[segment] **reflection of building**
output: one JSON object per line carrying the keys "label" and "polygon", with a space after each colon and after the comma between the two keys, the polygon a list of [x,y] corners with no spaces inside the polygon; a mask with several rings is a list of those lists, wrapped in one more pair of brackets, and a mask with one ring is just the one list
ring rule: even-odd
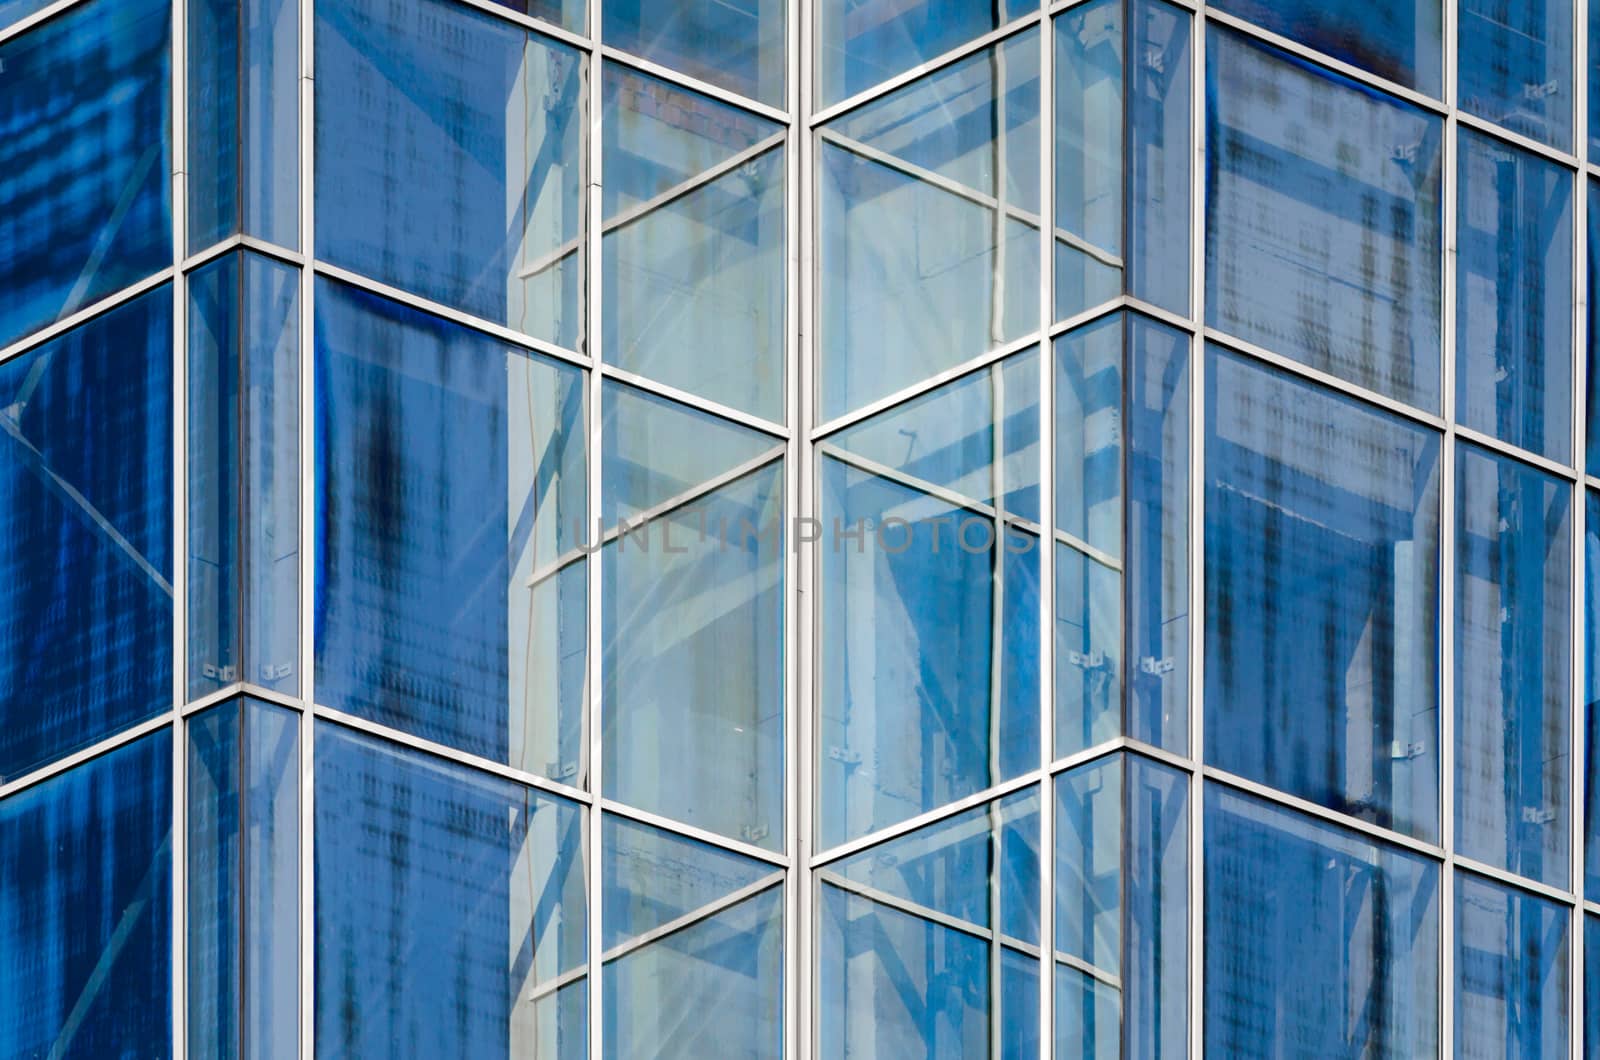
{"label": "reflection of building", "polygon": [[1600,1042],[1600,835],[1590,803],[1597,502],[1588,493],[1589,193],[1588,8],[1557,3],[1027,0],[0,0],[0,954],[0,1056],[1030,1057],[1590,1055]]}

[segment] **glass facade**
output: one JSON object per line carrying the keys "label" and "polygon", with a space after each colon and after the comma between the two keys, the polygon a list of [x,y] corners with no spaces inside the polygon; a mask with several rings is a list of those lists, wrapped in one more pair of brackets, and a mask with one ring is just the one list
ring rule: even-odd
{"label": "glass facade", "polygon": [[1599,0],[0,0],[0,1057],[936,1058],[1158,1060],[1171,1057],[1600,1058],[1600,74]]}

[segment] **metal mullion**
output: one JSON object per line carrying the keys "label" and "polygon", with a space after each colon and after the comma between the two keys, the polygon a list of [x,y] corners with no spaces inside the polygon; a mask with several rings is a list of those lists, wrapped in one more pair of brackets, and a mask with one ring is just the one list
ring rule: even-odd
{"label": "metal mullion", "polygon": [[597,45],[605,60],[669,83],[759,116],[781,126],[788,126],[790,116],[780,109],[666,66],[607,45]]}
{"label": "metal mullion", "polygon": [[749,859],[764,862],[780,870],[789,867],[786,854],[686,823],[609,798],[602,798],[597,801],[606,814],[625,818],[683,838],[718,847]]}
{"label": "metal mullion", "polygon": [[1441,432],[1449,428],[1446,418],[1342,379],[1328,372],[1310,366],[1256,344],[1207,325],[1203,330],[1203,338],[1206,344],[1225,348],[1230,352],[1262,363],[1345,396],[1359,399],[1382,410]]}
{"label": "metal mullion", "polygon": [[677,403],[763,433],[780,442],[788,438],[790,432],[784,425],[703,397],[608,363],[596,365],[598,372],[602,375]]}
{"label": "metal mullion", "polygon": [[1039,783],[1043,775],[1043,770],[1035,769],[1023,774],[951,802],[829,848],[812,857],[810,868],[814,871],[850,856],[1000,799]]}
{"label": "metal mullion", "polygon": [[168,710],[123,729],[112,735],[0,784],[0,801],[49,780],[85,762],[109,753],[173,723],[174,711]]}
{"label": "metal mullion", "polygon": [[1333,810],[1321,804],[1213,766],[1203,765],[1200,771],[1207,783],[1219,785],[1251,796],[1279,807],[1396,847],[1427,856],[1440,863],[1447,861],[1446,850],[1441,846],[1389,828]]}
{"label": "metal mullion", "polygon": [[[815,427],[809,432],[813,441],[819,441],[845,428],[865,420],[882,411],[908,402],[945,384],[976,372],[1039,343],[1038,333],[1032,333],[1019,339],[1015,339],[859,407]],[[1099,316],[1104,310],[1097,308],[1094,312]]]}
{"label": "metal mullion", "polygon": [[[1239,17],[1208,6],[1204,8],[1206,21],[1224,27],[1242,36],[1274,47],[1346,78],[1379,90],[1438,116],[1443,116],[1452,109],[1434,97],[1341,60],[1252,23]],[[1453,61],[1455,49],[1449,46],[1450,37],[1448,29],[1445,36],[1447,61]],[[1450,4],[1446,3],[1446,23],[1451,19]],[[1453,98],[1448,83],[1445,88],[1445,99]]]}
{"label": "metal mullion", "polygon": [[1578,904],[1574,894],[1562,888],[1453,852],[1449,857],[1457,869],[1517,890],[1569,907]]}
{"label": "metal mullion", "polygon": [[1497,140],[1502,144],[1562,166],[1570,172],[1582,167],[1576,156],[1482,118],[1460,109],[1454,109],[1452,113],[1459,126],[1467,127],[1475,133]]}
{"label": "metal mullion", "polygon": [[[1016,526],[1035,536],[1044,536],[1044,528],[1033,521],[997,510],[994,506],[967,496],[953,489],[914,476],[882,463],[846,450],[830,442],[819,442],[817,446],[818,451],[829,457],[873,476],[891,481],[944,502],[949,505],[992,519],[1009,526]],[[1095,550],[1096,558],[1102,555]]]}
{"label": "metal mullion", "polygon": [[1578,473],[1571,467],[1543,455],[1535,453],[1486,433],[1473,429],[1452,421],[1448,429],[1459,439],[1476,447],[1495,451],[1499,455],[1536,468],[1561,479],[1569,486],[1577,479]]}
{"label": "metal mullion", "polygon": [[[1205,572],[1204,553],[1206,341],[1204,337],[1206,278],[1205,176],[1208,13],[1203,1],[1191,22],[1190,113],[1190,285],[1189,306],[1192,322],[1188,342],[1190,393],[1189,481],[1188,566],[1189,760],[1197,767],[1204,759]],[[1204,867],[1205,775],[1201,768],[1194,768],[1188,784],[1188,1000],[1188,1055],[1199,1059],[1204,1052],[1204,910],[1206,901]]]}
{"label": "metal mullion", "polygon": [[[1039,761],[1049,764],[1055,757],[1055,569],[1056,535],[1055,457],[1054,348],[1049,336],[1055,315],[1054,294],[1055,182],[1055,36],[1053,20],[1045,16],[1040,22],[1039,43],[1039,150],[1040,266],[1038,293],[1039,519],[1050,532],[1039,535],[1039,617]],[[1039,1060],[1052,1060],[1055,1050],[1055,864],[1056,860],[1055,783],[1049,768],[1044,769],[1038,786],[1039,854],[1040,884],[1037,915],[1041,953],[1051,955],[1039,964]],[[1002,496],[995,495],[996,507],[1002,503]],[[996,550],[1003,548],[1003,541],[996,540]]]}
{"label": "metal mullion", "polygon": [[1591,0],[1573,0],[1572,15],[1574,101],[1572,109],[1572,141],[1579,167],[1573,182],[1572,390],[1571,419],[1573,465],[1579,472],[1572,503],[1571,581],[1574,586],[1570,619],[1571,647],[1570,658],[1568,808],[1569,819],[1570,885],[1575,903],[1569,925],[1569,1055],[1572,1060],[1582,1060],[1585,1044],[1586,1011],[1585,965],[1586,808],[1582,797],[1587,779],[1586,608],[1586,546],[1587,487],[1585,481],[1587,450],[1587,303],[1588,299],[1587,210],[1589,185],[1588,84],[1588,6]]}
{"label": "metal mullion", "polygon": [[[792,720],[789,726],[792,811],[790,897],[792,928],[786,939],[791,942],[790,1038],[796,1060],[812,1060],[816,1053],[817,1019],[814,1002],[816,978],[815,886],[811,866],[814,846],[816,705],[818,657],[817,557],[815,542],[801,543],[797,536],[789,551],[794,578],[789,591],[793,609]],[[790,339],[794,344],[790,372],[791,477],[795,505],[789,518],[809,517],[817,511],[816,458],[812,442],[816,392],[815,305],[816,283],[814,173],[815,138],[809,123],[815,88],[814,48],[817,5],[807,0],[789,0],[794,55],[791,104],[795,118],[791,154],[793,225],[788,253],[793,277]]]}
{"label": "metal mullion", "polygon": [[1457,621],[1455,596],[1456,568],[1456,342],[1459,172],[1456,97],[1457,30],[1455,2],[1444,3],[1442,87],[1447,108],[1444,122],[1441,167],[1442,252],[1441,275],[1441,406],[1446,428],[1441,442],[1439,476],[1439,605],[1438,686],[1439,842],[1446,854],[1440,870],[1439,938],[1441,975],[1437,1007],[1441,1056],[1455,1055],[1455,893],[1454,860],[1450,855],[1455,845],[1455,731],[1456,709],[1455,668]]}
{"label": "metal mullion", "polygon": [[172,254],[173,341],[172,352],[172,495],[173,541],[172,594],[173,642],[171,734],[172,745],[171,840],[171,1054],[174,1060],[183,1060],[188,1055],[187,984],[187,729],[180,712],[187,698],[188,658],[187,558],[188,554],[187,405],[188,385],[188,278],[180,267],[187,248],[187,0],[171,0],[170,81],[171,178],[170,191]]}
{"label": "metal mullion", "polygon": [[291,696],[244,681],[236,681],[191,700],[182,707],[181,714],[187,718],[234,698],[243,696],[258,699],[300,713],[304,712],[304,703],[297,697]]}
{"label": "metal mullion", "polygon": [[784,301],[784,416],[788,432],[785,450],[783,517],[788,523],[790,541],[784,550],[783,637],[784,680],[783,761],[783,850],[788,863],[782,891],[783,1049],[786,1056],[800,1057],[801,981],[806,974],[801,945],[799,904],[808,899],[799,872],[805,855],[800,843],[802,775],[805,771],[798,738],[803,712],[800,699],[801,633],[804,598],[797,544],[792,538],[797,515],[801,513],[802,448],[806,432],[801,395],[800,282],[801,188],[799,143],[803,140],[801,79],[808,75],[799,62],[803,0],[791,0],[785,4],[785,109],[792,119],[785,130]]}
{"label": "metal mullion", "polygon": [[776,887],[781,889],[785,873],[781,869],[771,873],[661,925],[616,945],[602,955],[602,965],[619,959],[672,935],[706,921],[727,910]]}
{"label": "metal mullion", "polygon": [[98,317],[104,315],[173,279],[176,270],[170,266],[166,266],[149,276],[20,339],[0,348],[0,364],[8,361],[40,347]]}
{"label": "metal mullion", "polygon": [[[299,34],[299,244],[304,254],[298,277],[300,306],[297,425],[299,434],[299,557],[298,688],[303,706],[315,703],[314,586],[315,512],[315,308],[316,273],[312,265],[315,252],[315,175],[314,72],[315,0],[298,0]],[[300,814],[299,879],[299,1047],[301,1060],[311,1060],[315,1055],[315,775],[316,711],[304,708],[297,720]]]}
{"label": "metal mullion", "polygon": [[[593,366],[589,357],[508,327],[401,289],[318,259],[314,262],[313,272],[463,326],[497,340],[587,369]],[[596,292],[591,291],[591,298],[596,297]]]}
{"label": "metal mullion", "polygon": [[888,79],[872,87],[829,105],[807,118],[806,127],[813,129],[829,122],[841,115],[886,95],[920,78],[954,64],[989,47],[1018,34],[1041,22],[1042,17],[1039,12],[1033,12],[1022,16]]}
{"label": "metal mullion", "polygon": [[[586,888],[588,1049],[590,1060],[605,1060],[602,908],[603,892],[603,812],[599,805],[604,789],[603,760],[603,596],[602,557],[598,552],[587,559],[586,703],[585,728],[587,755],[583,777],[590,802],[585,822]],[[585,257],[587,328],[584,347],[592,367],[603,363],[604,287],[603,274],[603,107],[599,105],[604,77],[599,0],[592,4],[590,31],[595,49],[588,54],[587,135],[585,150]],[[597,371],[587,372],[586,458],[588,535],[602,521],[602,390],[605,378]]]}
{"label": "metal mullion", "polygon": [[[454,2],[491,16],[502,22],[510,23],[530,32],[564,43],[586,53],[593,49],[593,44],[583,36],[549,22],[522,13],[510,7],[487,0],[454,0]],[[588,6],[597,20],[599,0],[590,0]],[[592,28],[598,36],[598,24]]]}

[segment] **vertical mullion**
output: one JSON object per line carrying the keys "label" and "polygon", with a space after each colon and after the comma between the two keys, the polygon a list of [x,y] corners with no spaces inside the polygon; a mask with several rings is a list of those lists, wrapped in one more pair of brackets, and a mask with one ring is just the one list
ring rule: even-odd
{"label": "vertical mullion", "polygon": [[[1055,905],[1054,783],[1047,767],[1055,758],[1054,688],[1055,572],[1054,372],[1054,352],[1048,335],[1054,319],[1055,143],[1055,116],[1054,23],[1047,9],[1039,24],[1040,52],[1039,108],[1040,208],[1039,342],[1038,357],[1039,383],[1039,560],[1039,762],[1043,769],[1039,786],[1039,845],[1040,887],[1038,916],[1041,963],[1039,968],[1040,1060],[1051,1060],[1054,1045]],[[997,937],[1001,928],[997,921],[994,926]]]}
{"label": "vertical mullion", "polygon": [[1441,273],[1441,409],[1446,424],[1440,451],[1439,584],[1440,633],[1438,699],[1439,837],[1445,856],[1440,871],[1440,926],[1439,1041],[1441,1056],[1454,1056],[1455,986],[1455,864],[1455,730],[1456,708],[1455,669],[1457,617],[1456,612],[1456,399],[1457,223],[1458,203],[1456,78],[1457,66],[1456,3],[1452,0],[1443,0],[1443,99],[1447,107],[1442,148],[1440,196],[1442,213],[1443,259]]}
{"label": "vertical mullion", "polygon": [[1575,901],[1569,928],[1569,1057],[1580,1060],[1584,1054],[1585,882],[1585,804],[1587,712],[1586,669],[1586,520],[1588,491],[1585,481],[1587,449],[1587,278],[1588,126],[1588,0],[1574,0],[1572,14],[1574,100],[1572,110],[1573,149],[1579,163],[1573,186],[1572,388],[1571,415],[1573,466],[1578,472],[1572,503],[1571,630],[1571,691],[1568,698],[1570,751],[1567,792],[1569,817],[1570,887]]}
{"label": "vertical mullion", "polygon": [[[814,832],[817,657],[816,542],[802,542],[797,518],[793,554],[797,573],[795,740],[796,831],[793,841],[795,858],[792,869],[796,915],[795,1057],[808,1060],[816,1055],[816,1012],[814,1002],[816,978],[815,894],[811,866]],[[815,136],[810,126],[815,90],[814,48],[817,12],[814,0],[792,0],[797,45],[792,139],[795,159],[798,225],[794,249],[798,300],[794,314],[797,349],[791,437],[798,440],[798,458],[793,472],[797,485],[798,506],[793,514],[816,522],[816,458],[812,437],[816,389],[815,308],[816,269],[815,242]]]}
{"label": "vertical mullion", "polygon": [[1208,26],[1205,3],[1201,3],[1193,19],[1191,37],[1191,74],[1190,243],[1190,307],[1194,328],[1190,344],[1189,581],[1189,709],[1190,755],[1194,764],[1189,803],[1189,1052],[1196,1059],[1204,1054],[1204,853],[1205,791],[1204,758],[1205,568],[1204,536],[1206,409],[1206,353],[1204,339],[1206,279],[1205,222],[1206,101]]}
{"label": "vertical mullion", "polygon": [[300,42],[299,54],[300,244],[306,265],[300,269],[300,303],[298,405],[300,502],[299,507],[299,670],[302,711],[299,721],[300,843],[300,1056],[305,1060],[315,1057],[315,884],[314,861],[315,657],[313,631],[315,520],[315,322],[314,155],[314,72],[315,0],[299,0]]}
{"label": "vertical mullion", "polygon": [[588,372],[587,447],[586,463],[588,524],[584,534],[596,534],[586,565],[588,605],[587,651],[588,683],[588,782],[592,799],[586,824],[588,961],[589,1051],[590,1060],[604,1060],[604,1013],[601,914],[603,887],[602,857],[603,733],[603,649],[602,601],[604,550],[601,546],[602,430],[603,294],[602,250],[603,108],[600,2],[590,0],[590,24],[593,48],[588,57],[589,77],[585,98],[588,115],[587,142],[583,144],[589,180],[585,183],[587,316],[586,349],[594,367]]}
{"label": "vertical mullion", "polygon": [[187,278],[181,267],[187,244],[187,126],[186,85],[187,35],[186,0],[172,0],[170,90],[172,251],[173,255],[172,440],[173,565],[172,576],[173,639],[172,788],[171,854],[172,862],[171,1038],[173,1060],[183,1060],[187,1055],[187,834],[186,725],[180,711],[187,698],[187,521]]}
{"label": "vertical mullion", "polygon": [[805,346],[802,267],[803,178],[800,145],[806,138],[803,104],[806,98],[803,25],[806,0],[788,0],[785,9],[785,104],[790,118],[785,143],[785,396],[786,419],[790,431],[785,454],[784,554],[785,574],[785,624],[783,657],[786,661],[784,736],[785,850],[790,862],[784,893],[784,1053],[792,1057],[805,1057],[803,1032],[805,960],[801,942],[804,906],[810,891],[801,884],[807,878],[808,846],[802,834],[806,763],[800,733],[808,716],[805,697],[810,689],[802,674],[808,657],[803,631],[808,600],[798,539],[799,516],[803,511],[806,428],[805,375],[802,363]]}

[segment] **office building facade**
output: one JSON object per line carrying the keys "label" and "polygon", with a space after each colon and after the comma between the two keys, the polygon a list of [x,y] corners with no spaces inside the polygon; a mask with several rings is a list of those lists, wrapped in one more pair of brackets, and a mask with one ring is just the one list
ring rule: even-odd
{"label": "office building facade", "polygon": [[0,1057],[1600,1057],[1600,692],[1600,425],[1592,388],[1600,186],[1600,13],[1591,0],[994,0],[0,0]]}

